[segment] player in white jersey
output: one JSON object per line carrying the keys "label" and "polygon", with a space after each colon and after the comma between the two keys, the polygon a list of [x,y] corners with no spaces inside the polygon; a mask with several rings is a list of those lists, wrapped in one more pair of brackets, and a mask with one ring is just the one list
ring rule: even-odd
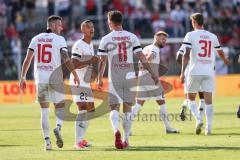
{"label": "player in white jersey", "polygon": [[60,132],[64,117],[64,108],[65,104],[64,97],[64,88],[61,93],[56,91],[50,87],[50,84],[54,84],[62,86],[63,82],[63,75],[62,70],[57,69],[57,76],[55,82],[50,82],[50,77],[56,69],[61,66],[61,59],[64,61],[67,67],[74,75],[74,81],[79,84],[79,79],[75,71],[73,71],[73,66],[68,56],[68,52],[66,42],[64,38],[60,34],[62,30],[62,18],[58,16],[53,15],[48,18],[47,23],[47,31],[36,36],[32,38],[30,45],[29,45],[26,57],[23,63],[21,76],[20,83],[20,87],[23,91],[26,87],[26,75],[30,65],[34,56],[34,77],[37,93],[37,102],[40,103],[41,109],[41,123],[43,134],[45,141],[45,150],[51,150],[52,148],[50,139],[49,126],[49,102],[53,102],[55,107],[56,121],[56,128],[54,129],[54,133],[57,139],[57,146],[61,149],[63,146],[63,141]]}
{"label": "player in white jersey", "polygon": [[[190,65],[187,65],[187,66],[184,73],[185,77],[185,80],[183,85],[184,89],[185,99],[182,105],[182,109],[180,115],[181,120],[184,121],[185,121],[186,117],[186,112],[189,105],[187,103],[188,99],[187,101],[187,84],[188,72],[189,68],[188,66]],[[200,117],[202,120],[204,115],[205,103],[203,93],[204,92],[199,91],[198,93],[199,97],[199,105],[198,109],[200,116]],[[176,59],[179,64],[181,65],[182,63],[182,57],[185,51],[185,46],[183,45],[182,44],[176,55]],[[189,109],[190,111],[190,108]]]}
{"label": "player in white jersey", "polygon": [[77,104],[78,108],[78,115],[76,119],[75,126],[75,143],[74,148],[77,149],[82,149],[88,146],[89,146],[89,142],[85,140],[84,141],[84,136],[88,127],[89,123],[87,119],[85,119],[84,114],[88,112],[94,111],[94,100],[92,90],[90,85],[92,69],[92,65],[90,64],[81,65],[81,63],[83,63],[90,59],[94,56],[94,50],[92,42],[92,39],[94,35],[94,26],[92,22],[88,20],[86,20],[81,23],[81,31],[84,35],[83,39],[78,40],[73,46],[72,49],[72,59],[74,66],[75,69],[80,79],[81,83],[79,87],[76,87],[74,83],[74,77],[72,73],[70,76],[70,81],[73,99],[73,101]]}
{"label": "player in white jersey", "polygon": [[[145,69],[140,65],[139,67],[140,69],[138,76],[138,86],[137,90],[136,103],[134,107],[132,109],[132,116],[135,118],[139,111],[142,107],[146,100],[152,99],[156,100],[156,101],[159,106],[159,112],[161,119],[164,123],[166,131],[166,133],[179,133],[179,130],[171,127],[169,122],[164,95],[164,91],[162,85],[155,85],[155,84],[151,77]],[[147,59],[149,64],[150,64],[152,69],[156,75],[159,75],[160,54],[160,48],[163,48],[166,44],[167,39],[168,35],[166,32],[160,31],[154,34],[154,42],[143,49],[143,52]]]}
{"label": "player in white jersey", "polygon": [[[128,73],[134,72],[133,55],[136,55],[144,66],[150,73],[155,83],[159,83],[158,77],[154,74],[149,65],[142,51],[138,38],[133,34],[127,31],[123,30],[122,25],[122,20],[123,18],[121,12],[117,11],[109,11],[108,14],[108,25],[111,31],[111,32],[102,38],[99,46],[98,55],[100,55],[99,73],[97,83],[98,87],[101,89],[103,83],[102,79],[107,59],[109,64],[108,76],[109,84],[109,101],[111,109],[110,116],[110,120],[114,131],[115,137],[115,147],[118,149],[122,149],[128,147],[130,141],[128,141],[131,125],[131,107],[135,100],[135,93],[130,90],[130,88],[136,86],[136,79],[132,80],[127,80],[126,77]],[[121,134],[119,130],[119,109],[122,102],[123,104],[123,121],[124,139],[123,143],[121,139]]]}
{"label": "player in white jersey", "polygon": [[203,92],[206,106],[206,123],[207,121],[205,132],[206,136],[211,134],[213,112],[212,97],[212,93],[214,90],[214,79],[215,73],[214,69],[215,57],[216,56],[214,51],[216,50],[218,54],[225,64],[229,64],[229,59],[225,58],[224,53],[220,46],[219,42],[216,35],[208,31],[204,30],[203,25],[203,15],[199,13],[195,13],[191,15],[191,20],[194,31],[187,33],[184,39],[183,44],[187,47],[182,60],[181,81],[184,82],[185,78],[184,72],[185,72],[187,65],[189,65],[188,77],[187,84],[187,94],[189,102],[188,103],[192,113],[196,120],[197,121],[196,126],[196,134],[200,134],[203,123],[197,110],[197,105],[195,100],[196,94],[200,89],[200,87]]}

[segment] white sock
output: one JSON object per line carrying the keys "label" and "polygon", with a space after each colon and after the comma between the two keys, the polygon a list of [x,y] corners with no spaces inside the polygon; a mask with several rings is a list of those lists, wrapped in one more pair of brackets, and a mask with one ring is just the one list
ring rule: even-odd
{"label": "white sock", "polygon": [[159,106],[160,117],[161,119],[164,123],[166,129],[170,128],[170,124],[168,120],[168,117],[166,108],[166,104],[163,104]]}
{"label": "white sock", "polygon": [[128,142],[129,135],[131,130],[131,125],[132,121],[131,116],[131,112],[127,112],[123,114],[123,119],[122,123],[124,132],[124,141]]}
{"label": "white sock", "polygon": [[190,108],[188,104],[188,99],[185,99],[182,105],[183,106],[189,107],[188,108],[190,111]]}
{"label": "white sock", "polygon": [[115,110],[112,110],[110,113],[109,117],[111,122],[112,127],[114,131],[114,133],[119,130],[119,112]]}
{"label": "white sock", "polygon": [[63,107],[61,108],[55,108],[56,120],[56,127],[58,127],[58,129],[61,129],[62,124],[63,126],[64,116],[64,108]]}
{"label": "white sock", "polygon": [[135,107],[132,107],[132,113],[131,111],[132,118],[135,118],[139,112],[142,106],[141,104],[137,103],[133,106]]}
{"label": "white sock", "polygon": [[196,101],[193,101],[189,100],[188,102],[189,106],[191,109],[191,111],[193,115],[197,122],[198,120],[198,122],[201,121],[200,116],[197,109],[197,105]]}
{"label": "white sock", "polygon": [[205,111],[204,112],[205,108],[205,100],[204,99],[200,99],[199,102],[199,112],[201,120],[202,122],[203,120],[203,119]]}
{"label": "white sock", "polygon": [[82,111],[78,111],[78,115],[76,120],[75,123],[75,139],[76,143],[77,143],[83,140],[87,129],[89,124],[89,122],[81,118],[83,118],[83,114],[82,116],[83,113],[87,113],[87,110],[80,110]]}
{"label": "white sock", "polygon": [[183,106],[187,106],[187,99],[185,99],[182,105]]}
{"label": "white sock", "polygon": [[[41,124],[43,135],[43,136],[47,143],[48,137],[49,139],[50,137],[50,132],[49,117],[49,108],[41,108]],[[47,139],[45,139],[46,137]]]}
{"label": "white sock", "polygon": [[213,114],[213,106],[211,103],[210,105],[206,105],[206,112],[205,110],[206,114],[206,128],[210,130],[211,130],[212,126],[212,121],[214,112]]}

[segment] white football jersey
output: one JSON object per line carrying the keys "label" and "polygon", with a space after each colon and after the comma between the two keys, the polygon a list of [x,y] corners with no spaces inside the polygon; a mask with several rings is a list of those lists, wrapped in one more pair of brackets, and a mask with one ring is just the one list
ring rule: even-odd
{"label": "white football jersey", "polygon": [[[150,61],[149,62],[149,63],[151,67],[151,68],[156,75],[158,75],[159,70],[160,58],[160,48],[154,45],[155,44],[151,44],[149,45],[145,47],[144,46],[143,53],[145,55],[151,54],[152,57]],[[147,71],[143,68],[143,67],[141,63],[139,63],[140,67],[141,71],[140,69],[140,74],[143,74],[141,73],[143,69],[144,71],[145,72],[149,72]]]}
{"label": "white football jersey", "polygon": [[[84,41],[81,39],[80,39],[73,45],[72,50],[72,58],[77,59],[81,61],[83,61],[91,58],[91,56],[94,56],[94,51],[93,44],[91,43],[89,44]],[[80,69],[75,69],[76,73],[77,73],[80,80],[80,85],[82,86],[87,83],[90,83],[85,81],[87,81],[87,79],[91,78],[91,73],[87,72],[90,66],[89,65],[85,67]],[[73,81],[73,76],[71,73],[70,77],[70,81]],[[88,74],[90,75],[85,75]]]}
{"label": "white football jersey", "polygon": [[102,38],[99,47],[98,51],[98,55],[107,55],[108,57],[108,62],[109,66],[108,69],[108,73],[109,81],[122,81],[126,73],[133,72],[134,70],[133,59],[133,55],[138,52],[143,50],[141,49],[140,43],[136,35],[127,31],[124,30],[120,31],[113,31],[108,34]]}
{"label": "white football jersey", "polygon": [[178,51],[177,50],[176,56],[181,55],[183,55],[185,52],[185,45],[181,45],[181,46]]}
{"label": "white football jersey", "polygon": [[221,48],[218,40],[216,35],[208,31],[204,30],[196,30],[191,32],[187,33],[184,39],[183,44],[187,47],[191,48],[190,58],[189,65],[189,75],[209,75],[213,76],[215,73],[214,69],[216,54],[215,50],[221,50]]}
{"label": "white football jersey", "polygon": [[[58,35],[54,33],[42,33],[38,35],[34,37],[33,37],[28,48],[34,52],[34,74],[35,84],[42,83],[49,83],[49,78],[53,71],[61,65],[61,61],[60,50],[64,48],[67,49],[67,45],[65,40],[64,37]],[[59,80],[50,83],[62,83],[63,79],[62,70],[59,70],[57,74],[58,77],[55,77]]]}

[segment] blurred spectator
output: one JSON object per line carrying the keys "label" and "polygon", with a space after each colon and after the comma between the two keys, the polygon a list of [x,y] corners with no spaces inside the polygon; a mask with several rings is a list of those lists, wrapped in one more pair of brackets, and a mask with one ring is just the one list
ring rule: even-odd
{"label": "blurred spectator", "polygon": [[12,0],[10,1],[11,9],[11,22],[14,23],[15,23],[16,16],[16,12],[21,11],[23,7],[23,1],[19,0]]}
{"label": "blurred spectator", "polygon": [[4,29],[6,27],[7,23],[7,8],[6,3],[2,0],[0,0],[0,30]]}
{"label": "blurred spectator", "polygon": [[[57,12],[57,14],[63,18],[64,28],[64,29],[68,29],[68,26],[72,25],[71,24],[71,8],[72,8],[71,4],[71,0],[56,0],[55,3],[55,8]],[[62,31],[65,32],[66,32],[66,30]]]}
{"label": "blurred spectator", "polygon": [[[117,9],[123,12],[124,16],[124,28],[133,32],[139,37],[144,38],[152,38],[153,33],[160,30],[166,31],[170,37],[183,37],[188,31],[192,30],[191,23],[189,17],[193,12],[201,12],[205,18],[205,28],[215,33],[219,37],[221,44],[229,46],[231,51],[229,53],[235,56],[239,54],[240,34],[240,0],[197,0],[111,0],[46,0],[47,4],[39,6],[37,5],[45,3],[40,0],[0,0],[0,66],[3,65],[5,67],[10,66],[11,69],[6,70],[6,75],[14,74],[14,68],[16,69],[17,58],[16,53],[21,52],[21,47],[15,47],[22,45],[23,50],[27,48],[29,40],[32,36],[43,31],[47,25],[41,20],[46,19],[47,15],[57,14],[63,17],[63,35],[70,41],[75,41],[82,38],[79,23],[85,19],[89,19],[94,21],[96,33],[94,38],[98,39],[108,32],[106,16],[106,12],[112,9]],[[173,53],[176,51],[175,43],[164,50],[163,61],[168,64],[175,63],[175,61]],[[39,7],[47,7],[46,10]],[[4,58],[4,63],[1,59]],[[101,13],[100,16],[96,14]],[[102,6],[97,5],[102,4]]]}
{"label": "blurred spectator", "polygon": [[21,12],[16,12],[16,29],[19,34],[22,34],[24,32],[26,25],[24,21],[24,18]]}
{"label": "blurred spectator", "polygon": [[13,59],[15,65],[19,64],[18,63],[18,58],[20,57],[21,51],[21,41],[18,36],[16,37],[11,40],[11,44],[10,47],[11,45],[11,50],[12,54],[11,56],[12,58],[10,59]]}
{"label": "blurred spectator", "polygon": [[8,39],[6,38],[8,37],[3,37],[5,38],[1,41],[1,45],[3,52],[3,58],[6,59],[10,59],[8,58],[12,55],[11,51],[11,47]]}
{"label": "blurred spectator", "polygon": [[27,11],[28,19],[28,23],[30,26],[34,26],[33,22],[35,14],[35,0],[25,0],[25,3]]}
{"label": "blurred spectator", "polygon": [[174,26],[174,36],[177,37],[183,37],[184,35],[184,28],[183,24],[185,23],[185,16],[186,18],[184,10],[179,6],[181,5],[176,5],[174,9],[172,10],[171,11],[170,15],[172,22],[173,20]]}
{"label": "blurred spectator", "polygon": [[55,0],[48,0],[48,14],[49,16],[54,14],[55,12],[55,3],[54,5]]}
{"label": "blurred spectator", "polygon": [[11,24],[5,29],[5,32],[6,38],[10,40],[13,39],[18,36],[18,33],[14,24],[13,23],[9,23]]}
{"label": "blurred spectator", "polygon": [[56,7],[55,5],[57,13],[57,14],[62,17],[67,17],[69,15],[70,7],[71,3],[70,5],[70,0],[56,0],[55,3]]}
{"label": "blurred spectator", "polygon": [[76,41],[83,38],[83,34],[81,32],[80,23],[76,23],[74,28],[68,33],[67,38],[68,41]]}
{"label": "blurred spectator", "polygon": [[4,79],[11,79],[9,80],[13,79],[17,79],[17,70],[16,66],[13,62],[13,61],[6,59],[8,60],[4,60],[4,74],[3,72],[4,76]]}
{"label": "blurred spectator", "polygon": [[97,8],[95,0],[87,0],[86,3],[86,9],[87,15],[96,15],[97,13]]}

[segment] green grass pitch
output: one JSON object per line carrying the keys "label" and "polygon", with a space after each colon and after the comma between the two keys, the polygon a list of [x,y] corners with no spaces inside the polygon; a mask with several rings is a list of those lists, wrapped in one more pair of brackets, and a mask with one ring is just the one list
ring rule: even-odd
{"label": "green grass pitch", "polygon": [[[185,122],[174,120],[171,122],[173,126],[179,129],[181,133],[177,135],[170,134],[166,134],[163,126],[163,122],[154,120],[150,121],[150,116],[148,119],[141,117],[133,123],[133,135],[130,139],[131,148],[124,150],[116,150],[113,145],[113,132],[109,121],[108,114],[90,121],[90,125],[85,138],[93,142],[93,146],[81,151],[77,151],[73,149],[74,139],[74,122],[66,122],[62,129],[62,133],[64,140],[64,147],[59,150],[55,144],[55,139],[53,133],[51,133],[51,138],[54,150],[47,152],[43,150],[43,140],[40,128],[40,112],[39,105],[34,103],[32,104],[0,105],[0,160],[6,160],[10,159],[14,160],[19,159],[26,160],[30,159],[49,160],[75,159],[84,160],[116,160],[127,159],[131,160],[135,159],[139,160],[168,159],[182,159],[186,160],[201,159],[207,160],[208,159],[229,159],[236,160],[240,159],[240,120],[236,115],[237,107],[240,103],[240,97],[218,97],[214,99],[214,109],[215,113],[212,136],[206,136],[202,133],[201,135],[194,135],[195,120]],[[181,110],[180,105],[183,100],[182,98],[166,99],[169,113],[178,114]],[[156,102],[150,101],[145,104],[141,113],[146,115],[153,114],[158,112]],[[52,130],[55,125],[55,119],[52,105],[50,120]],[[72,106],[75,112],[77,107]]]}

